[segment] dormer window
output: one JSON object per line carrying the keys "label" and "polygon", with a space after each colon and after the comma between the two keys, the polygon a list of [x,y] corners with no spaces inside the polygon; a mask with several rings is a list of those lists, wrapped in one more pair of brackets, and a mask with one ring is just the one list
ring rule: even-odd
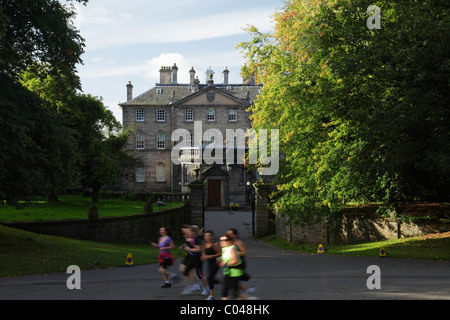
{"label": "dormer window", "polygon": [[163,89],[161,88],[157,88],[156,91],[157,94],[162,94],[163,93]]}

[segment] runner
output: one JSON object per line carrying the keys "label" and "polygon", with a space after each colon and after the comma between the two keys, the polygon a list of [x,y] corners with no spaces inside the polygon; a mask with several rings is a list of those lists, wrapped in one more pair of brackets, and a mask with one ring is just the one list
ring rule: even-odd
{"label": "runner", "polygon": [[232,239],[226,234],[220,237],[220,242],[222,249],[222,254],[220,264],[221,267],[223,267],[224,283],[222,294],[222,300],[230,300],[229,293],[231,290],[232,297],[236,299],[238,291],[240,277],[244,274],[241,268],[240,270],[241,260],[237,247],[233,243]]}
{"label": "runner", "polygon": [[203,284],[205,289],[207,288],[207,284],[206,280],[203,275],[202,270],[202,264],[201,257],[203,250],[203,246],[202,241],[199,236],[199,232],[197,226],[190,226],[192,227],[186,231],[188,241],[186,242],[185,247],[187,251],[187,257],[184,272],[186,287],[181,294],[190,294],[194,291],[198,290],[196,286],[189,286],[189,276],[191,270],[195,270],[198,278]]}
{"label": "runner", "polygon": [[[189,234],[190,225],[186,224],[182,225],[181,230],[182,235],[185,239],[185,243],[189,242],[190,240],[188,233]],[[183,261],[181,262],[179,266],[179,270],[181,274],[184,274],[186,264],[188,257],[187,251],[186,250],[185,255]],[[176,281],[174,280],[179,280],[179,277],[177,273],[173,273],[169,275],[169,280]],[[179,251],[180,250],[185,250],[186,244],[184,244],[179,247]],[[196,281],[195,279],[191,277],[192,286],[195,285]],[[180,255],[180,251],[178,252]]]}
{"label": "runner", "polygon": [[[188,235],[190,227],[191,226],[186,224],[182,226],[181,229],[182,234],[185,239],[185,243],[189,242],[190,240]],[[184,273],[185,268],[187,260],[187,252],[186,250],[185,256],[182,263],[181,263],[179,267],[179,271],[182,273]],[[180,250],[185,250],[185,248],[186,244],[184,244],[179,247]]]}
{"label": "runner", "polygon": [[[247,257],[248,255],[247,250],[244,244],[239,238],[239,234],[236,228],[229,228],[227,232],[227,235],[232,239],[233,243],[238,249],[241,260],[242,261],[241,268],[243,271],[243,275],[242,275],[240,280],[244,281],[248,281],[250,279],[250,275],[245,271],[247,266]],[[248,288],[244,285],[240,283],[239,289],[243,291],[247,294],[252,295],[256,293],[256,288]],[[246,297],[242,298],[246,299]]]}
{"label": "runner", "polygon": [[220,269],[217,263],[217,258],[221,256],[221,250],[218,244],[214,240],[214,235],[213,231],[209,230],[205,232],[204,237],[205,244],[204,245],[204,251],[201,258],[202,261],[208,261],[208,277],[207,275],[208,288],[207,292],[208,296],[207,300],[215,300],[214,291],[215,280],[215,276],[219,269]]}
{"label": "runner", "polygon": [[160,288],[171,288],[171,283],[169,279],[169,274],[167,270],[168,267],[174,265],[174,257],[170,250],[174,249],[174,244],[171,238],[171,229],[168,227],[161,227],[159,231],[160,237],[157,243],[151,242],[151,245],[159,248],[160,252],[158,258],[160,264],[159,271],[162,275],[165,282]]}

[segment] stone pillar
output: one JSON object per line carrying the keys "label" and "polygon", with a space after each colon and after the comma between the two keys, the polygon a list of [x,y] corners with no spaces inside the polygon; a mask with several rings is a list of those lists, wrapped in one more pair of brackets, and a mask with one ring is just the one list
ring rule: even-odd
{"label": "stone pillar", "polygon": [[191,205],[190,224],[198,226],[201,230],[204,226],[204,183],[197,179],[189,184],[190,192]]}
{"label": "stone pillar", "polygon": [[255,191],[255,204],[254,227],[255,237],[261,237],[266,236],[272,233],[272,224],[270,211],[268,207],[269,201],[269,196],[271,184],[264,182],[257,182],[253,184]]}

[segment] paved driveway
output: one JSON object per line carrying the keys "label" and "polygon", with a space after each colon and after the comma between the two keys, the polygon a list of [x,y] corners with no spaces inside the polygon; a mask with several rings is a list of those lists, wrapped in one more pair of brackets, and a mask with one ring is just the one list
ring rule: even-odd
{"label": "paved driveway", "polygon": [[[237,228],[249,251],[248,270],[252,278],[246,285],[258,288],[257,296],[263,300],[359,299],[450,299],[450,262],[382,258],[352,257],[302,254],[280,249],[251,239],[251,213],[241,211],[231,214],[225,211],[209,211],[206,215],[206,229],[213,229],[218,237],[230,227]],[[62,273],[4,278],[0,278],[0,299],[98,299],[205,300],[200,294],[185,296],[179,295],[183,288],[183,283],[179,282],[169,289],[161,289],[162,280],[157,271],[158,266],[154,264],[141,266],[81,271],[81,290],[68,290],[66,286],[68,274]],[[372,265],[379,266],[381,273],[381,289],[368,289],[366,283],[371,274],[367,274],[367,268]],[[177,269],[178,261],[172,269]]]}

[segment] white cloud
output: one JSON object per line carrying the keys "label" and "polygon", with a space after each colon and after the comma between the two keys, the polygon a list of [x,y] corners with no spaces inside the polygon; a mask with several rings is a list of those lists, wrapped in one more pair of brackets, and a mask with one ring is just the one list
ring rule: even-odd
{"label": "white cloud", "polygon": [[158,71],[160,70],[161,66],[173,66],[174,62],[179,69],[186,69],[186,61],[182,54],[178,53],[162,53],[162,54],[147,61],[145,61],[144,74],[147,78],[154,79],[158,75],[159,75]]}
{"label": "white cloud", "polygon": [[[79,74],[82,79],[95,79],[115,77],[139,77],[143,78],[153,85],[159,82],[159,71],[162,66],[173,66],[174,62],[179,69],[178,72],[178,83],[189,83],[189,71],[193,66],[196,71],[196,75],[202,83],[206,83],[206,76],[205,71],[210,65],[215,72],[215,82],[222,82],[222,71],[226,66],[230,72],[230,82],[240,83],[240,69],[245,61],[238,51],[218,52],[213,53],[209,51],[203,54],[187,57],[180,53],[164,53],[141,62],[127,65],[119,66],[112,64],[104,64],[97,66],[94,64],[88,64],[79,68],[80,72]],[[92,58],[92,62],[102,62],[101,58]]]}

